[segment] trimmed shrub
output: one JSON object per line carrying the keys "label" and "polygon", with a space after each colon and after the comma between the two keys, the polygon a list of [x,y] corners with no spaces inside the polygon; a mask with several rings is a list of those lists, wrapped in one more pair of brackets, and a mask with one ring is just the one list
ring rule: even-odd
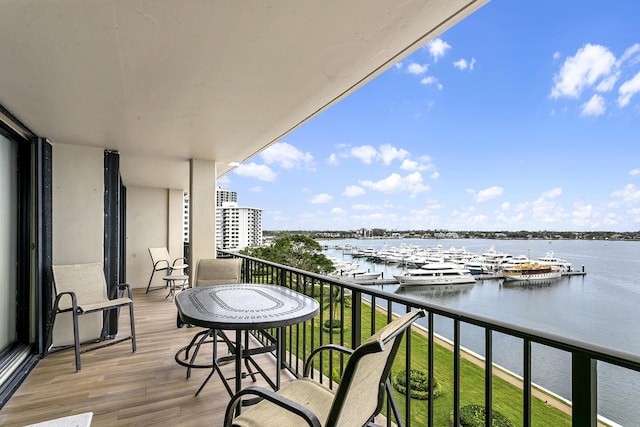
{"label": "trimmed shrub", "polygon": [[342,328],[342,321],[339,319],[333,319],[335,320],[328,319],[323,322],[323,330],[330,333],[334,334],[340,332]]}
{"label": "trimmed shrub", "polygon": [[[429,383],[427,374],[419,370],[410,370],[409,375],[410,384],[409,389],[411,398],[422,400],[429,400]],[[395,390],[402,394],[407,395],[406,370],[402,370],[392,377],[392,384]],[[441,395],[441,388],[436,378],[434,376],[433,395],[434,399]]]}
{"label": "trimmed shrub", "polygon": [[[486,412],[485,407],[480,405],[470,404],[460,408],[460,427],[484,427],[485,425]],[[494,410],[492,413],[492,421],[491,425],[495,427],[514,427],[514,424],[507,418],[500,413]],[[453,411],[450,416],[450,425],[453,425]]]}

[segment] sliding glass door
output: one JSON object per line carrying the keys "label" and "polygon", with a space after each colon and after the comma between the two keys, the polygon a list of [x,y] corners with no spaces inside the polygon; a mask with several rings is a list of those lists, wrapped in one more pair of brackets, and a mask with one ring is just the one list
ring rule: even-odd
{"label": "sliding glass door", "polygon": [[15,346],[18,339],[17,308],[17,299],[18,291],[17,276],[18,236],[18,147],[17,142],[11,140],[0,134],[0,355],[7,354]]}

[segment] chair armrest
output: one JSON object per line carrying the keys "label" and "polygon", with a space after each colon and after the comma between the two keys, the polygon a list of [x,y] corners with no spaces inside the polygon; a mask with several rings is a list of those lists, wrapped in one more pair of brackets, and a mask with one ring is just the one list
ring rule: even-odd
{"label": "chair armrest", "polygon": [[[61,312],[70,311],[78,311],[77,297],[74,291],[68,291],[66,292],[62,292],[56,295],[54,303],[54,310]],[[63,296],[69,296],[71,299],[71,308],[63,309],[62,311],[59,307],[59,304]]]}
{"label": "chair armrest", "polygon": [[254,386],[249,386],[233,396],[227,407],[225,415],[225,427],[231,427],[237,406],[241,402],[241,398],[245,395],[254,395],[259,397],[295,414],[304,419],[309,426],[314,427],[321,427],[320,422],[316,415],[307,408],[270,390]]}
{"label": "chair armrest", "polygon": [[353,350],[336,344],[327,344],[317,348],[311,352],[304,364],[303,376],[308,377],[311,369],[313,366],[313,357],[319,353],[323,351],[338,351],[342,353],[349,354],[349,355],[353,354]]}
{"label": "chair armrest", "polygon": [[182,258],[176,258],[173,262],[173,267],[175,267],[177,262],[180,260],[182,265],[187,265],[187,259],[184,257],[180,257]]}
{"label": "chair armrest", "polygon": [[119,290],[123,289],[127,291],[127,295],[129,299],[132,299],[132,289],[130,285],[126,283],[122,283],[115,286],[115,287],[111,289],[111,294],[109,298],[112,300],[117,298],[116,293]]}
{"label": "chair armrest", "polygon": [[[156,262],[153,267],[155,271],[159,271],[169,269],[171,266],[167,260],[160,260]],[[166,265],[166,267],[164,267],[160,268],[159,265],[163,263],[167,264]]]}

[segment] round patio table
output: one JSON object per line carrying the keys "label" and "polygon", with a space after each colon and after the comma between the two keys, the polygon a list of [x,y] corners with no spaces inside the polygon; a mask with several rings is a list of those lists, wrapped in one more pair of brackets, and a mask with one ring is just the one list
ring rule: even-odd
{"label": "round patio table", "polygon": [[[235,393],[241,390],[242,368],[242,359],[251,359],[252,354],[257,354],[254,350],[242,349],[241,342],[242,331],[260,330],[277,328],[276,349],[277,368],[282,365],[280,346],[283,328],[312,318],[319,312],[319,303],[312,298],[283,286],[264,284],[241,283],[235,284],[212,285],[187,289],[176,295],[175,302],[182,322],[214,330],[234,330],[236,334],[235,349],[232,356],[217,358],[214,351],[213,369],[196,394],[197,395],[216,371],[219,375],[230,395],[234,393],[221,372],[218,364],[231,359],[235,359]],[[280,386],[280,368],[276,372],[276,383],[272,382],[261,369],[260,372],[275,390]]]}

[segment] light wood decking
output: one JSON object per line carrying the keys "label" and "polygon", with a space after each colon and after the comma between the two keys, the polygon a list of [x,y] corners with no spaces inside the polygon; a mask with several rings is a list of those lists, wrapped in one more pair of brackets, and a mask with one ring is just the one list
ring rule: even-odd
{"label": "light wood decking", "polygon": [[[92,426],[134,426],[154,425],[181,426],[222,425],[229,396],[217,376],[213,377],[197,398],[193,394],[210,371],[206,369],[194,370],[190,379],[186,379],[186,368],[179,366],[173,358],[177,350],[187,344],[199,328],[176,328],[176,306],[170,299],[165,299],[166,293],[163,289],[145,295],[144,289],[135,289],[134,294],[134,309],[137,338],[137,353],[132,353],[129,341],[81,355],[82,370],[76,374],[73,349],[51,354],[42,360],[0,412],[0,426],[19,426],[86,412],[93,412]],[[122,332],[128,333],[128,310],[121,310],[119,324]],[[275,365],[271,356],[261,355],[261,365],[270,364],[268,372],[275,373]],[[203,357],[210,361],[210,344]],[[288,378],[283,372],[282,381]],[[232,370],[232,364],[224,368]]]}

